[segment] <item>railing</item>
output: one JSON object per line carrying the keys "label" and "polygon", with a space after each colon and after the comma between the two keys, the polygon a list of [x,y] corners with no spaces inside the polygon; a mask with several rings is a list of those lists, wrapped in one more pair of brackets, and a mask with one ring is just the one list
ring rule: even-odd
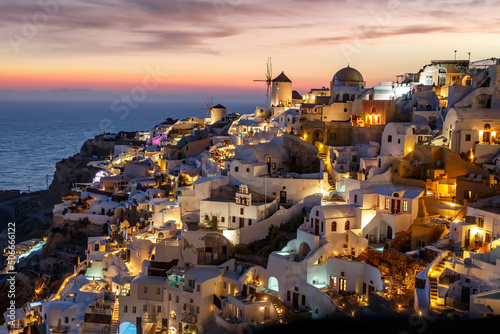
{"label": "railing", "polygon": [[161,319],[161,314],[152,313],[144,312],[142,318],[144,323],[158,323]]}
{"label": "railing", "polygon": [[176,239],[163,238],[161,239],[157,239],[156,242],[157,244],[167,246],[177,246],[179,245],[179,241]]}
{"label": "railing", "polygon": [[99,314],[106,314],[111,312],[111,307],[108,306],[108,307],[99,306],[97,307],[90,306],[89,309],[92,313]]}
{"label": "railing", "polygon": [[196,324],[198,320],[197,317],[197,315],[193,315],[185,313],[182,313],[181,316],[181,322],[187,323],[190,324]]}

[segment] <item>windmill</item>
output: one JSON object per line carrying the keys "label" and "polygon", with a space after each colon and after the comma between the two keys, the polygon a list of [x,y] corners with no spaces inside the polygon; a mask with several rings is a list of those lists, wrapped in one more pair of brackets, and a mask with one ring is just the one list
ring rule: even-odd
{"label": "windmill", "polygon": [[209,118],[211,110],[214,104],[213,103],[213,97],[208,98],[208,96],[205,103],[206,104],[206,108],[201,108],[202,110],[206,110],[205,117],[204,121],[206,122],[207,118]]}
{"label": "windmill", "polygon": [[272,84],[272,70],[271,57],[268,57],[268,61],[266,65],[267,70],[265,75],[266,79],[262,80],[253,80],[256,82],[265,82],[266,88],[266,106],[269,106],[270,104],[271,82]]}

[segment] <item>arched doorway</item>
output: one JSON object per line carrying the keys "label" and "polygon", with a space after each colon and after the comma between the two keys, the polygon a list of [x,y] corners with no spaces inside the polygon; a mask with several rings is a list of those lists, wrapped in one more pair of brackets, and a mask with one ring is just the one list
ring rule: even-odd
{"label": "arched doorway", "polygon": [[387,239],[389,239],[389,240],[393,238],[393,230],[391,226],[389,225],[387,225]]}
{"label": "arched doorway", "polygon": [[308,255],[311,250],[310,246],[305,242],[302,242],[299,247],[298,258],[299,261],[301,261]]}
{"label": "arched doorway", "polygon": [[446,68],[442,67],[440,67],[438,73],[438,82],[437,84],[441,86],[444,85],[446,85],[446,76],[447,72]]}
{"label": "arched doorway", "polygon": [[279,285],[278,280],[274,277],[273,276],[268,279],[268,289],[271,290],[278,292],[279,290]]}
{"label": "arched doorway", "polygon": [[483,142],[490,142],[491,134],[491,125],[488,123],[484,125],[483,138]]}
{"label": "arched doorway", "polygon": [[137,329],[136,326],[129,322],[124,322],[119,325],[119,334],[135,334],[137,333]]}
{"label": "arched doorway", "polygon": [[312,134],[312,142],[318,141],[322,143],[324,139],[324,137],[323,132],[319,130],[315,130]]}

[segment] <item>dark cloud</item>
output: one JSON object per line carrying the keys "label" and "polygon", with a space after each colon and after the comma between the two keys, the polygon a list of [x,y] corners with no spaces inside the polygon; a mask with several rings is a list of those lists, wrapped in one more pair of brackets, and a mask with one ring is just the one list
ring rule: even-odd
{"label": "dark cloud", "polygon": [[[366,1],[358,0],[342,0],[338,1],[324,0],[277,0],[271,1],[255,0],[26,0],[3,0],[0,4],[0,32],[6,36],[10,33],[22,34],[26,24],[46,16],[47,22],[38,25],[37,37],[32,39],[32,47],[56,49],[67,54],[84,52],[103,53],[114,51],[129,52],[162,52],[175,49],[180,52],[201,52],[218,55],[219,50],[215,47],[217,39],[240,35],[250,36],[263,31],[282,30],[291,32],[278,41],[273,41],[272,45],[289,45],[297,43],[295,32],[311,32],[311,37],[302,43],[308,45],[326,43],[335,44],[349,42],[353,37],[371,39],[403,35],[428,34],[439,32],[471,32],[471,21],[474,31],[482,31],[484,25],[497,20],[487,22],[471,15],[467,21],[459,20],[467,15],[463,8],[447,0],[419,0],[412,2],[389,0]],[[464,4],[472,11],[479,7],[477,1],[468,1]],[[376,24],[385,20],[391,21],[386,24]],[[493,25],[489,25],[493,31],[497,31]],[[489,13],[497,18],[499,14]]]}

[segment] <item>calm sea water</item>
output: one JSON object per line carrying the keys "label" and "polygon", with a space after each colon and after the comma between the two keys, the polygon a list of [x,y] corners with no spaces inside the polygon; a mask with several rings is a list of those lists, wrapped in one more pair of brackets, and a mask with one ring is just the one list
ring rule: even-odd
{"label": "calm sea water", "polygon": [[[56,163],[62,159],[78,153],[84,141],[104,132],[133,131],[146,130],[162,122],[169,117],[176,119],[184,119],[191,116],[204,117],[206,112],[204,103],[194,102],[185,103],[161,102],[142,102],[135,108],[128,110],[128,114],[122,112],[114,113],[110,102],[29,101],[0,101],[0,131],[1,135],[0,150],[0,190],[18,189],[24,192],[46,189],[52,181]],[[240,103],[223,103],[229,112],[236,112],[240,114],[253,113],[256,103],[250,102]]]}

